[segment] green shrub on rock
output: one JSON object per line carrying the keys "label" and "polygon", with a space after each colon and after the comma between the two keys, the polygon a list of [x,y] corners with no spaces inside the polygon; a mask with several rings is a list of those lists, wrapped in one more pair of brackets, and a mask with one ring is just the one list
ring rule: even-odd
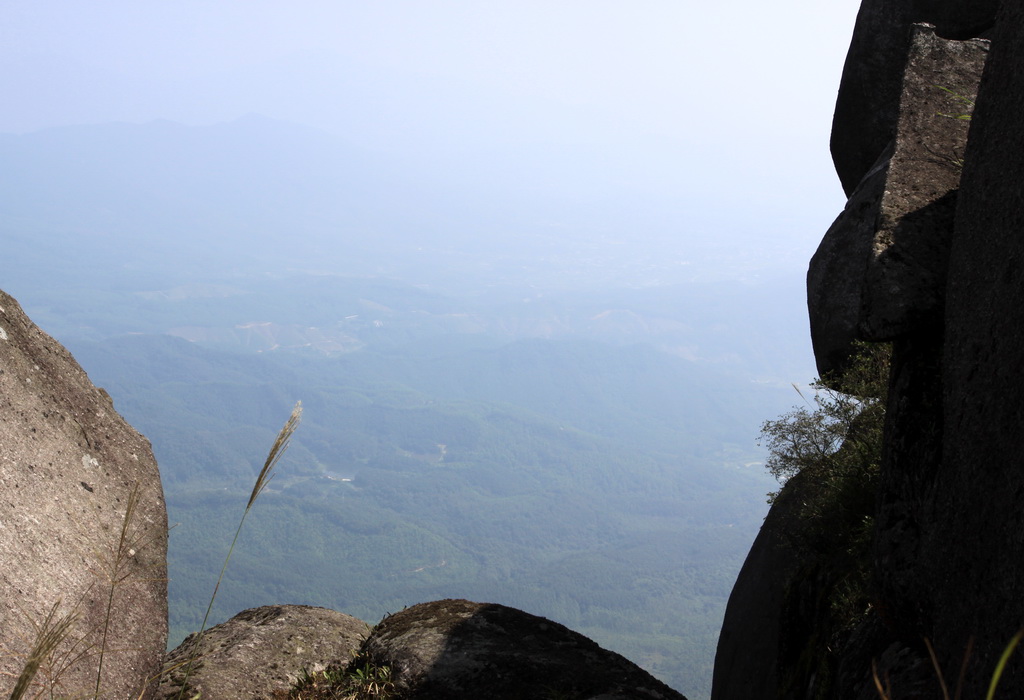
{"label": "green shrub on rock", "polygon": [[[813,403],[762,424],[761,442],[770,452],[765,466],[784,485],[795,477],[800,483],[794,524],[785,534],[785,542],[796,551],[802,566],[790,582],[784,605],[779,674],[780,692],[784,694],[812,689],[811,697],[826,697],[838,654],[849,635],[870,610],[871,547],[874,525],[875,502],[882,451],[890,351],[889,346],[861,344],[842,374],[815,381]],[[773,502],[780,490],[768,495]]]}

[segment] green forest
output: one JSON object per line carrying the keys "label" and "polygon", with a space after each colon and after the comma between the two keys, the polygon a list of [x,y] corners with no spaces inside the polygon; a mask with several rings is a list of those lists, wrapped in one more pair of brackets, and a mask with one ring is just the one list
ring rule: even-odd
{"label": "green forest", "polygon": [[211,349],[170,336],[135,335],[75,343],[72,349],[95,381],[110,392],[119,411],[151,440],[162,471],[171,522],[170,583],[172,646],[198,627],[253,481],[281,422],[297,399],[304,404],[305,418],[276,474],[248,520],[215,604],[213,619],[220,622],[244,608],[275,602],[329,606],[371,622],[413,603],[448,597],[503,603],[562,622],[635,661],[692,698],[706,693],[725,600],[764,512],[763,497],[771,484],[759,465],[752,434],[759,418],[777,404],[778,394],[642,345],[620,346],[581,340],[460,341],[458,337],[404,345],[393,343],[335,356],[242,353]]}

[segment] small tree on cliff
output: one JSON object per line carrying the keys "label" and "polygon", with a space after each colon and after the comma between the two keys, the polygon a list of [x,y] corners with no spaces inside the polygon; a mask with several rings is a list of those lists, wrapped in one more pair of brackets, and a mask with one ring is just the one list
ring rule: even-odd
{"label": "small tree on cliff", "polygon": [[[857,353],[846,370],[840,375],[817,380],[812,385],[814,390],[813,405],[797,407],[776,419],[763,422],[759,443],[768,448],[767,470],[782,484],[800,472],[825,485],[852,477],[873,482],[881,459],[882,436],[889,369],[889,346],[880,344],[859,344]],[[772,492],[768,497],[771,502],[779,492]]]}
{"label": "small tree on cliff", "polygon": [[873,537],[875,504],[882,450],[884,415],[889,373],[889,346],[862,344],[844,373],[815,381],[813,402],[763,424],[760,442],[769,448],[767,468],[784,486],[768,498],[791,518],[780,534],[800,564],[787,585],[781,616],[787,626],[779,650],[779,697],[797,696],[812,683],[821,692],[814,697],[828,697],[828,689],[835,678],[840,650],[871,608],[870,584],[872,569],[871,544]]}

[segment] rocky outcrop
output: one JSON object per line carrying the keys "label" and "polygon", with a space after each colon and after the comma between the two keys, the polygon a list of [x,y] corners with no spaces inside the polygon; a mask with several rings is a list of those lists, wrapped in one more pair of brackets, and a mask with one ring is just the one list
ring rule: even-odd
{"label": "rocky outcrop", "polygon": [[[157,698],[169,699],[180,697],[191,698],[198,692],[204,700],[234,700],[238,698],[268,697],[276,691],[288,691],[305,671],[313,674],[330,666],[346,666],[369,632],[369,626],[356,618],[325,608],[296,605],[275,605],[246,610],[227,621],[206,631],[195,650],[195,635],[191,635],[167,656],[166,665],[169,671],[162,677]],[[195,657],[192,667],[188,669],[189,659]]]}
{"label": "rocky outcrop", "polygon": [[167,518],[158,471],[149,444],[117,414],[107,393],[95,387],[67,350],[32,324],[14,299],[0,291],[0,532],[0,626],[3,652],[0,656],[0,692],[10,694],[43,628],[68,624],[35,676],[34,688],[48,697],[91,697],[114,698],[136,697],[159,672],[167,638],[166,553]]}
{"label": "rocky outcrop", "polygon": [[515,700],[551,697],[611,700],[615,699],[684,700],[683,696],[657,680],[631,662],[559,624],[503,605],[474,603],[466,600],[446,600],[416,605],[382,620],[360,652],[360,662],[389,667],[402,698],[421,700],[457,698],[487,698],[491,700]]}
{"label": "rocky outcrop", "polygon": [[[1015,562],[1024,552],[1018,533],[1023,526],[1018,495],[1024,491],[1024,460],[1020,455],[1024,402],[1019,369],[1024,363],[1021,323],[1021,191],[1023,132],[1019,117],[1024,101],[1024,58],[1019,39],[1024,23],[1019,3],[1004,3],[995,31],[970,126],[953,226],[940,323],[901,335],[895,348],[889,420],[875,534],[875,580],[878,610],[907,656],[927,657],[922,640],[931,639],[943,669],[951,676],[971,649],[965,679],[964,697],[983,696],[1002,650],[1024,620],[1019,591],[1024,581]],[[998,693],[1002,698],[1024,695],[1024,673],[1019,662],[1010,666]],[[896,682],[906,682],[907,673],[899,667],[889,670]]]}
{"label": "rocky outcrop", "polygon": [[382,669],[387,669],[395,696],[410,700],[461,698],[487,698],[496,700],[559,697],[603,699],[684,700],[686,699],[629,661],[559,624],[509,607],[458,600],[444,600],[416,605],[388,617],[371,630],[357,619],[327,609],[304,606],[269,606],[245,611],[206,632],[199,643],[198,656],[186,681],[185,672],[196,639],[192,635],[166,657],[167,672],[161,682],[158,697],[170,700],[185,690],[184,698],[199,692],[204,700],[231,700],[242,697],[283,697],[302,675],[329,669],[336,676],[347,669],[348,678],[373,678]]}
{"label": "rocky outcrop", "polygon": [[[893,342],[884,445],[871,545],[869,607],[835,644],[806,647],[806,655],[834,656],[827,678],[808,676],[778,697],[877,698],[872,668],[891,685],[893,698],[942,697],[929,646],[952,691],[961,666],[965,669],[961,697],[984,697],[1000,657],[1011,637],[1024,626],[1024,575],[1017,563],[1023,558],[1024,429],[1024,175],[1024,6],[1004,1],[996,17],[993,2],[964,3],[864,0],[843,78],[832,139],[837,169],[851,198],[844,212],[826,235],[808,274],[808,299],[816,359],[822,373],[844,367],[853,339]],[[755,662],[743,659],[743,648],[762,655],[775,628],[763,623],[771,616],[748,609],[756,599],[775,606],[772,560],[755,546],[731,600],[715,667],[715,700],[758,697],[728,684],[729,664],[759,675],[768,684],[786,676],[800,678],[802,659],[786,658],[786,630],[778,630],[775,654]],[[1018,650],[1003,675],[997,697],[1024,697],[1024,661]],[[777,521],[774,508],[762,536],[770,537]],[[930,19],[938,27],[912,26],[919,19]],[[975,38],[981,33],[991,38],[991,48]],[[942,116],[964,114],[974,108],[969,120]],[[812,579],[806,597],[817,594]],[[778,610],[794,611],[790,600]]]}
{"label": "rocky outcrop", "polygon": [[[888,654],[903,661],[908,653],[919,659],[925,652],[920,643],[931,629],[918,570],[922,528],[922,510],[928,491],[928,479],[942,459],[941,351],[946,291],[958,191],[972,109],[988,52],[988,43],[980,40],[957,41],[939,38],[931,26],[915,25],[905,68],[893,142],[872,171],[860,181],[843,214],[827,232],[809,267],[808,304],[815,355],[822,376],[841,371],[850,356],[854,341],[893,341],[893,348],[885,448],[875,520],[874,586],[876,611],[885,618],[887,635],[878,628],[869,636],[879,648],[870,653],[880,656],[887,645],[902,640],[904,655]],[[847,660],[847,688],[863,683]],[[859,663],[868,661],[851,648]]]}
{"label": "rocky outcrop", "polygon": [[826,234],[810,264],[807,284],[812,341],[821,377],[841,369],[850,355],[855,340],[889,341],[925,326],[940,324],[955,206],[969,121],[957,117],[969,115],[988,50],[987,41],[952,41],[939,38],[931,26],[915,25],[902,83],[893,138],[852,193],[846,208]]}

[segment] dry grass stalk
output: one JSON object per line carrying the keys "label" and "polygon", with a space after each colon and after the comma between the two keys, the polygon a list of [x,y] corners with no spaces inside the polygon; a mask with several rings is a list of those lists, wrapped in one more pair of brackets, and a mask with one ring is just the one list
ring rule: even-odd
{"label": "dry grass stalk", "polygon": [[199,647],[206,629],[207,622],[226,570],[246,517],[258,497],[268,485],[274,474],[274,469],[289,445],[292,436],[301,421],[302,408],[301,401],[296,403],[289,417],[277,436],[259,473],[220,572],[199,631],[195,636],[185,672],[177,698],[182,699],[188,686],[188,679],[198,654]]}
{"label": "dry grass stalk", "polygon": [[100,560],[106,560],[102,576],[107,587],[107,596],[106,611],[100,636],[96,677],[95,696],[99,697],[102,684],[102,674],[106,655],[113,652],[108,647],[108,642],[116,589],[134,578],[136,582],[151,580],[136,577],[137,570],[132,564],[136,555],[161,533],[154,532],[147,536],[136,529],[136,516],[141,498],[138,483],[129,494],[117,543],[106,556],[101,556]]}

